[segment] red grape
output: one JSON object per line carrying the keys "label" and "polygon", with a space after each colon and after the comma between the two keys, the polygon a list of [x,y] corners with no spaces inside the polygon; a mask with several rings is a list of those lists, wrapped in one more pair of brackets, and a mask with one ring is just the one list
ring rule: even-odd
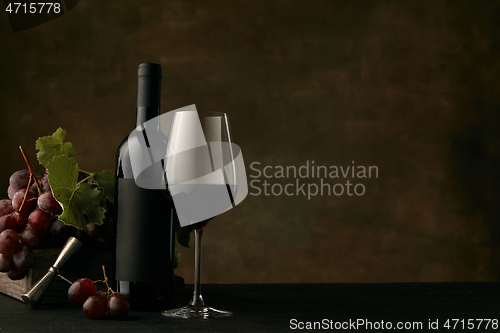
{"label": "red grape", "polygon": [[48,174],[46,173],[43,177],[42,182],[42,186],[43,192],[51,192],[51,188],[48,179]]}
{"label": "red grape", "polygon": [[70,236],[70,230],[69,226],[65,225],[62,221],[58,220],[54,220],[51,225],[49,230],[50,230],[51,237],[50,239],[51,243],[55,246],[59,246],[64,244],[69,236]]}
{"label": "red grape", "polygon": [[17,190],[19,190],[23,188],[27,188],[30,176],[30,172],[27,170],[21,170],[13,173],[10,178],[9,181],[11,187]]}
{"label": "red grape", "polygon": [[[36,206],[37,203],[36,198],[35,192],[31,190],[29,190],[26,199],[26,201],[23,206],[21,213],[23,214],[27,214],[33,210]],[[17,191],[12,200],[12,204],[13,208],[17,211],[21,211],[20,210],[26,191],[26,189],[21,189]]]}
{"label": "red grape", "polygon": [[34,229],[32,227],[28,228],[25,228],[19,235],[19,237],[20,243],[29,247],[32,248],[36,247],[39,243],[41,238],[41,231]]}
{"label": "red grape", "polygon": [[18,213],[16,214],[15,215],[16,221],[17,227],[16,225],[16,229],[18,232],[22,232],[26,228],[28,224],[28,220],[26,216],[22,214]]}
{"label": "red grape", "polygon": [[13,254],[17,249],[20,246],[19,239],[17,232],[11,229],[7,229],[0,233],[0,253],[3,254]]}
{"label": "red grape", "polygon": [[6,272],[10,271],[13,267],[14,265],[12,255],[8,255],[0,254],[0,272]]}
{"label": "red grape", "polygon": [[10,186],[8,187],[8,191],[7,191],[9,199],[11,199],[12,200],[17,191],[17,190]]}
{"label": "red grape", "polygon": [[5,199],[1,200],[0,201],[0,216],[2,216],[10,214],[13,212],[14,212],[14,207],[13,209],[11,200]]}
{"label": "red grape", "polygon": [[18,280],[22,279],[27,275],[28,271],[29,270],[24,270],[19,268],[14,265],[12,269],[8,272],[7,271],[7,276],[12,280]]}
{"label": "red grape", "polygon": [[91,222],[88,222],[85,227],[85,231],[92,237],[96,237],[96,236],[100,235],[101,227]]}
{"label": "red grape", "polygon": [[119,319],[125,318],[128,314],[130,310],[130,305],[127,299],[123,294],[115,292],[109,297],[108,301],[107,310],[110,315],[114,318]]}
{"label": "red grape", "polygon": [[54,220],[51,225],[50,230],[50,231],[53,235],[57,235],[62,234],[67,237],[69,234],[68,228],[66,224],[65,223],[59,220]]}
{"label": "red grape", "polygon": [[37,259],[35,255],[27,246],[23,245],[22,245],[14,252],[13,257],[14,265],[21,269],[27,269],[31,267],[36,263]]}
{"label": "red grape", "polygon": [[29,223],[33,229],[41,230],[45,230],[46,229],[50,226],[52,219],[52,215],[49,213],[44,212],[44,211],[39,208],[37,208],[29,215],[28,220]]}
{"label": "red grape", "polygon": [[4,230],[11,229],[16,229],[17,225],[17,220],[15,216],[13,215],[5,215],[0,217],[0,232],[3,232]]}
{"label": "red grape", "polygon": [[42,210],[48,213],[59,214],[62,212],[62,208],[59,203],[55,200],[51,192],[47,192],[42,194],[38,197],[38,207]]}
{"label": "red grape", "polygon": [[93,319],[97,319],[103,316],[107,311],[107,307],[108,301],[106,297],[98,295],[93,295],[95,296],[90,296],[85,302],[83,305],[83,311],[89,318]]}
{"label": "red grape", "polygon": [[74,282],[70,287],[68,291],[68,296],[71,302],[75,304],[80,305],[84,304],[87,299],[91,296],[95,295],[97,291],[93,281],[87,278],[83,278]]}

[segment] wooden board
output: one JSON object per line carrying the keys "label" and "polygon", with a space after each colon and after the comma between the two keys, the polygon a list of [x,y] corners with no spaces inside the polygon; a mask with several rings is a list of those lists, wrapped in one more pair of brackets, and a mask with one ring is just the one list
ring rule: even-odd
{"label": "wooden board", "polygon": [[[108,250],[82,250],[69,260],[61,270],[59,274],[72,281],[85,277],[94,280],[103,280],[102,266],[106,266],[106,273],[109,279],[113,280],[112,251]],[[28,275],[23,279],[14,281],[9,279],[6,273],[0,273],[0,292],[22,301],[21,296],[42,277],[46,274],[48,270],[54,263],[58,256],[61,249],[44,249],[40,250],[33,250],[38,259],[36,265],[29,270]],[[68,303],[69,301],[67,294],[70,284],[60,278],[56,278],[44,298],[42,303]],[[105,290],[104,284],[98,284],[98,290]]]}

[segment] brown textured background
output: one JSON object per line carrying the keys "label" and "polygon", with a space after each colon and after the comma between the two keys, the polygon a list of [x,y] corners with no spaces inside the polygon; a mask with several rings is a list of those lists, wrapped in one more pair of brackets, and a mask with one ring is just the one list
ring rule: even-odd
{"label": "brown textured background", "polygon": [[[50,134],[61,125],[78,151],[77,160],[83,170],[113,169],[115,149],[134,126],[136,95],[136,69],[140,62],[160,62],[163,68],[162,111],[169,111],[195,102],[200,110],[221,110],[229,114],[235,140],[242,148],[248,175],[255,175],[247,166],[256,160],[264,165],[302,165],[314,159],[316,165],[377,165],[380,178],[365,180],[365,196],[317,196],[308,200],[302,196],[249,196],[241,205],[210,222],[204,236],[203,283],[286,282],[490,281],[500,279],[500,125],[499,104],[500,88],[500,3],[496,1],[262,1],[109,1],[85,0],[60,18],[23,32],[12,33],[5,13],[0,14],[0,142],[2,149],[0,179],[6,192],[10,173],[24,167],[17,145],[23,144],[34,161],[34,143],[37,137]],[[183,262],[176,272],[192,282],[192,251],[183,249]]]}

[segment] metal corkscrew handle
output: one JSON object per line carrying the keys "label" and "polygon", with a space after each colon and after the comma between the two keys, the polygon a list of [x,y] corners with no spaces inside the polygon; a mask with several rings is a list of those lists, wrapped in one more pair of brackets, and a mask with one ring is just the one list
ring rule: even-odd
{"label": "metal corkscrew handle", "polygon": [[59,271],[64,264],[83,246],[83,243],[74,237],[70,237],[61,251],[58,257],[53,266],[49,268],[48,272],[34,285],[27,291],[22,295],[22,298],[25,303],[32,307],[37,307],[41,302],[47,291],[52,283],[54,279],[59,273]]}

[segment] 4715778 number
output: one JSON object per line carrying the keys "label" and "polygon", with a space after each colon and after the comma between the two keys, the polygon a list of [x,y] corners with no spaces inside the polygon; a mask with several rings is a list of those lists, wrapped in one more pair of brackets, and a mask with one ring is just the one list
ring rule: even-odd
{"label": "4715778 number", "polygon": [[28,13],[35,14],[48,13],[46,14],[53,13],[61,13],[61,3],[43,3],[30,2],[26,3],[9,3],[5,11],[11,14],[14,13],[14,14],[21,13],[27,14]]}
{"label": "4715778 number", "polygon": [[499,327],[499,319],[468,319],[467,321],[463,319],[449,319],[444,323],[443,327],[450,330],[459,329],[463,330],[472,329],[476,330],[481,329],[487,330],[488,329],[492,329],[497,330]]}

